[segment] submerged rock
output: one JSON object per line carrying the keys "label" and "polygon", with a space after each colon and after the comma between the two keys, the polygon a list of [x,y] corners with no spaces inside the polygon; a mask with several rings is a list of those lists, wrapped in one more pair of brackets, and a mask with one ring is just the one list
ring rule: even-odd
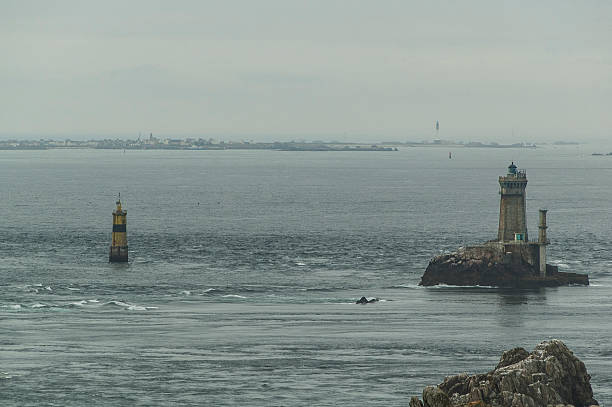
{"label": "submerged rock", "polygon": [[537,245],[529,244],[507,244],[496,242],[489,242],[483,245],[463,248],[454,253],[438,256],[432,259],[421,279],[419,286],[431,286],[441,284],[465,286],[488,286],[528,288],[557,286],[574,284],[589,285],[588,276],[583,274],[559,272],[557,267],[547,264],[545,277],[541,277],[539,271]]}
{"label": "submerged rock", "polygon": [[461,407],[465,406],[478,407],[535,407],[553,405],[584,407],[599,405],[593,396],[589,375],[584,364],[559,339],[541,342],[531,354],[522,348],[517,348],[504,352],[497,367],[489,373],[469,376],[465,373],[447,377],[439,386],[428,386],[423,391],[423,403],[414,396],[410,401],[410,407]]}
{"label": "submerged rock", "polygon": [[357,302],[356,300],[356,304],[365,304],[377,302],[378,300],[379,299],[375,298],[369,300],[365,297],[363,295]]}

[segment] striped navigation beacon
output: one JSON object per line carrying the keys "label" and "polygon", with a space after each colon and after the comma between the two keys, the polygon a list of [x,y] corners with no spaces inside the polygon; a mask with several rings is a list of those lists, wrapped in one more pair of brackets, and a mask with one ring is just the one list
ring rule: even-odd
{"label": "striped navigation beacon", "polygon": [[116,202],[116,208],[113,212],[113,219],[112,242],[109,254],[109,262],[128,262],[128,249],[127,238],[126,221],[127,211],[122,209],[120,198],[120,193],[118,199]]}

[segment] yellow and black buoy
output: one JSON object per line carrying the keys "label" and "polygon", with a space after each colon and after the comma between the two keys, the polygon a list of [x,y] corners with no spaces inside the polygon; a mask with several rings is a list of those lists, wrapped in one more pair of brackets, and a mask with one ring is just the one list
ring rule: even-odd
{"label": "yellow and black buoy", "polygon": [[127,211],[122,209],[121,203],[119,194],[119,198],[116,203],[116,208],[113,212],[113,219],[112,242],[109,255],[109,262],[128,262],[128,249],[127,236],[126,221]]}

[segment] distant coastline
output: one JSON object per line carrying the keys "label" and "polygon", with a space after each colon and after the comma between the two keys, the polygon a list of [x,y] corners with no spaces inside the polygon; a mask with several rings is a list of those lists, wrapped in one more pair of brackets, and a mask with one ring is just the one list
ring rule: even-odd
{"label": "distant coastline", "polygon": [[219,141],[212,139],[195,138],[175,139],[171,138],[159,139],[150,134],[150,137],[134,139],[72,140],[68,139],[64,140],[43,139],[37,140],[0,140],[0,150],[37,150],[60,149],[115,149],[138,150],[266,150],[289,151],[398,151],[399,148],[414,147],[471,148],[537,148],[535,143],[527,143],[499,144],[494,142],[484,143],[475,141],[461,142],[438,140],[416,142],[412,141],[386,141],[379,143],[365,143],[330,141],[282,141],[268,142],[238,141]]}

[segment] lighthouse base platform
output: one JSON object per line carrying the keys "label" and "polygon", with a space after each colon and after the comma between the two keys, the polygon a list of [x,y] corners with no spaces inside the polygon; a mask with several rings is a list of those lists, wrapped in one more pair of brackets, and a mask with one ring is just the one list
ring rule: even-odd
{"label": "lighthouse base platform", "polygon": [[112,246],[110,247],[109,256],[109,262],[128,262],[128,246]]}
{"label": "lighthouse base platform", "polygon": [[588,275],[575,273],[559,272],[557,266],[546,264],[546,276],[541,276],[539,270],[538,243],[522,243],[488,242],[483,245],[461,248],[453,253],[440,255],[432,259],[421,279],[419,286],[432,286],[442,284],[460,286],[492,286],[508,288],[526,288],[551,287],[569,285],[589,285]]}

